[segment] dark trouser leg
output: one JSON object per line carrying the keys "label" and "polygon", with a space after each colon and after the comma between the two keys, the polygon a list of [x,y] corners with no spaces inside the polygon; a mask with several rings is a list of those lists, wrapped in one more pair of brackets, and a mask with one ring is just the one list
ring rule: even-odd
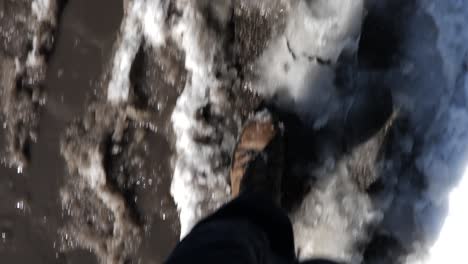
{"label": "dark trouser leg", "polygon": [[244,263],[248,264],[279,263],[295,263],[294,243],[292,227],[288,217],[267,198],[260,195],[243,193],[236,199],[229,203],[218,211],[196,225],[189,235],[180,242],[167,261],[167,263]]}
{"label": "dark trouser leg", "polygon": [[[297,263],[296,258],[292,226],[286,214],[269,199],[262,195],[242,193],[239,197],[229,203],[209,217],[197,224],[190,233],[180,242],[166,262],[167,264],[200,263],[204,264],[219,263],[267,264],[286,263]],[[315,259],[303,262],[305,264],[338,264],[332,261]]]}

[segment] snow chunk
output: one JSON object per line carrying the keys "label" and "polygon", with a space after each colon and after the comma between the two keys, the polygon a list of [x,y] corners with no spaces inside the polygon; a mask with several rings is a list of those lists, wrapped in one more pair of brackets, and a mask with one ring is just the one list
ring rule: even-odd
{"label": "snow chunk", "polygon": [[355,245],[367,239],[367,229],[371,224],[381,220],[382,215],[374,209],[368,196],[358,190],[355,184],[351,182],[349,175],[345,166],[341,163],[335,172],[328,172],[324,179],[319,182],[305,199],[299,209],[290,216],[293,223],[296,247],[300,253],[299,258],[304,260],[313,257],[320,257],[342,261],[349,263],[360,263],[362,259],[361,253],[355,250]]}
{"label": "snow chunk", "polygon": [[324,1],[298,1],[293,3],[288,15],[288,20],[284,34],[274,40],[257,63],[261,73],[261,80],[253,85],[258,92],[269,97],[280,94],[280,104],[292,111],[300,113],[310,119],[316,119],[320,116],[322,120],[317,126],[321,126],[333,112],[337,111],[336,96],[333,82],[335,74],[332,67],[337,61],[339,56],[344,52],[351,53],[356,50],[363,16],[363,1],[340,0]]}

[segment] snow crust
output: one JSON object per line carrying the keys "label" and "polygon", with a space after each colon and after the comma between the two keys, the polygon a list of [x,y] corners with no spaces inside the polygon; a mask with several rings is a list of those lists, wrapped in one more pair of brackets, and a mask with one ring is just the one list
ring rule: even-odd
{"label": "snow crust", "polygon": [[[82,182],[72,188],[85,189],[89,188],[96,196],[98,200],[94,200],[94,202],[102,202],[102,205],[110,211],[113,222],[112,227],[112,234],[107,237],[98,237],[88,233],[84,230],[77,230],[72,227],[67,232],[72,232],[74,241],[68,243],[76,243],[82,247],[93,251],[97,256],[101,263],[107,263],[111,264],[123,262],[129,248],[136,246],[140,243],[141,231],[131,216],[130,210],[125,199],[121,193],[115,191],[108,181],[104,165],[104,158],[102,152],[98,146],[88,146],[74,154],[73,150],[74,146],[69,145],[64,148],[69,148],[64,152],[64,157],[70,171],[77,171],[82,180]],[[66,204],[70,202],[71,194],[67,191],[62,191],[62,203]]]}

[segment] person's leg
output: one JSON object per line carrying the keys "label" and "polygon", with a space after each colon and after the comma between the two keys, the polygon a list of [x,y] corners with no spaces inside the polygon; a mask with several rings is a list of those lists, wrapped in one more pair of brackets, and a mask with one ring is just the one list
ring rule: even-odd
{"label": "person's leg", "polygon": [[294,242],[291,223],[286,215],[265,195],[250,193],[242,193],[240,196],[209,217],[197,224],[187,237],[183,239],[170,256],[166,263],[245,263],[249,264],[272,263],[295,263]]}
{"label": "person's leg", "polygon": [[[283,170],[284,155],[283,150],[283,125],[273,117],[269,111],[265,110],[258,113],[248,121],[243,130],[234,152],[230,177],[232,195],[235,199],[209,217],[197,224],[191,232],[178,245],[166,262],[170,264],[177,263],[237,263],[256,264],[297,263],[293,235],[292,226],[288,217],[280,207],[280,189]],[[316,264],[332,264],[332,262],[324,262],[319,260],[307,263]]]}
{"label": "person's leg", "polygon": [[280,123],[274,119],[269,111],[265,110],[259,112],[248,121],[244,127],[233,154],[231,172],[231,189],[234,200],[229,203],[211,216],[199,223],[192,231],[177,247],[168,260],[168,263],[268,263],[291,263],[295,261],[294,242],[291,224],[288,218],[279,207],[280,199],[280,185],[283,169],[283,129]]}
{"label": "person's leg", "polygon": [[[296,259],[292,227],[288,216],[272,202],[270,198],[264,194],[242,193],[239,197],[232,201],[212,215],[197,224],[187,237],[183,239],[165,263],[171,264],[188,263],[201,263],[205,264],[216,263],[270,264],[281,263],[299,263]],[[300,263],[305,264],[339,264],[336,262],[323,259],[316,259]]]}

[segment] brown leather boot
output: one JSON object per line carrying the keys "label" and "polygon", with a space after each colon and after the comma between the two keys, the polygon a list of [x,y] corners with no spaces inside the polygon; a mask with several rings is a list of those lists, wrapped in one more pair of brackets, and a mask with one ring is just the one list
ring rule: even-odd
{"label": "brown leather boot", "polygon": [[267,109],[259,112],[249,119],[244,127],[235,149],[232,161],[231,172],[230,176],[231,180],[231,193],[233,198],[237,197],[239,193],[245,191],[262,193],[268,195],[275,203],[280,204],[281,196],[280,187],[283,174],[284,154],[284,148],[283,125],[275,119]]}

